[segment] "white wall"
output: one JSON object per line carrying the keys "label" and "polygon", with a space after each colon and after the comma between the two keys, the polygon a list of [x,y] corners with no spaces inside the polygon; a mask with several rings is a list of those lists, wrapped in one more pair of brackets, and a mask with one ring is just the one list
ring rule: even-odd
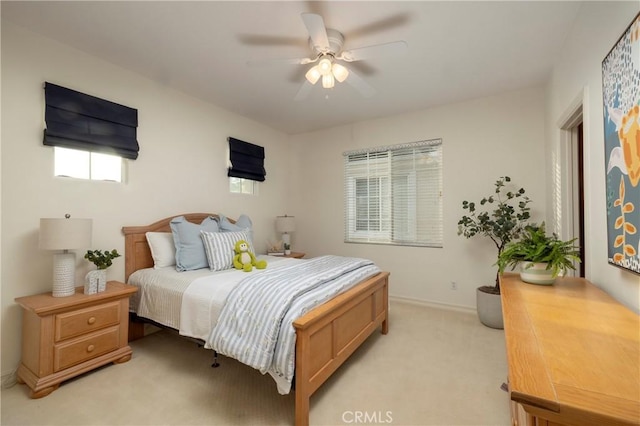
{"label": "white wall", "polygon": [[[465,307],[475,309],[475,289],[482,285],[492,285],[495,278],[496,249],[491,242],[478,237],[469,240],[457,235],[457,222],[464,212],[461,206],[463,200],[477,201],[493,193],[494,183],[500,176],[509,175],[518,186],[523,186],[534,201],[532,205],[537,218],[545,216],[544,92],[542,88],[532,88],[472,101],[305,134],[292,136],[292,148],[295,153],[293,203],[297,210],[289,213],[298,216],[293,248],[314,255],[332,253],[370,258],[385,270],[391,272],[390,291],[393,296]],[[443,138],[444,178],[444,248],[431,248],[354,244],[344,244],[343,238],[343,151],[434,138]],[[457,292],[450,289],[451,280],[458,284]]]}
{"label": "white wall", "polygon": [[[18,367],[20,352],[20,311],[13,298],[51,291],[52,253],[37,250],[39,219],[45,217],[63,217],[65,213],[93,219],[93,248],[125,250],[121,227],[127,225],[144,225],[165,217],[185,212],[220,212],[232,218],[246,212],[254,220],[256,251],[266,250],[266,239],[275,237],[274,220],[288,203],[286,167],[289,163],[288,136],[207,103],[172,90],[94,57],[37,35],[7,22],[2,22],[2,267],[1,273],[2,317],[2,375]],[[127,183],[91,182],[53,177],[53,148],[42,145],[44,123],[44,80],[139,109],[138,139],[140,146],[139,160],[127,162]],[[233,136],[264,146],[266,150],[267,181],[262,183],[257,197],[229,193],[226,166],[227,136]],[[122,280],[124,276],[124,259],[119,258],[108,271],[108,278]],[[76,283],[82,285],[82,278],[91,265],[82,258],[84,250],[77,252],[78,273]]]}
{"label": "white wall", "polygon": [[[585,187],[585,226],[586,272],[587,278],[636,312],[640,312],[640,277],[607,264],[606,206],[602,82],[602,61],[626,29],[640,9],[638,1],[626,2],[584,2],[553,70],[547,93],[547,140],[548,188],[561,188],[557,173],[562,145],[560,122],[572,109],[576,102],[583,102]],[[549,221],[558,219],[550,214],[556,209],[557,203],[552,190],[548,190]],[[563,232],[561,222],[555,226]]]}

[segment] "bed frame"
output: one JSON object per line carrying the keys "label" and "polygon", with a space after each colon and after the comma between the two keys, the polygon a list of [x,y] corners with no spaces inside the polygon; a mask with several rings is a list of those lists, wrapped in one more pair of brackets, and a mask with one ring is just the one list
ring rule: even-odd
{"label": "bed frame", "polygon": [[[365,280],[354,287],[321,305],[294,321],[293,325],[296,330],[295,381],[295,425],[304,426],[309,425],[310,397],[349,357],[377,328],[381,327],[381,334],[387,334],[389,325],[388,310],[388,272],[382,272]],[[138,269],[153,267],[153,259],[145,236],[145,232],[170,232],[170,222],[176,215],[156,222],[147,226],[122,227],[125,238],[125,280]],[[144,323],[132,321],[129,328],[131,341],[144,336]],[[183,214],[188,221],[199,224],[207,216],[219,217],[215,214],[203,213]]]}

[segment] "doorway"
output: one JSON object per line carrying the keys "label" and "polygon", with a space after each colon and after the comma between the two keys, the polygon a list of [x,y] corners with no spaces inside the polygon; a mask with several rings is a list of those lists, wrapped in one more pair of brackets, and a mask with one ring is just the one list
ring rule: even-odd
{"label": "doorway", "polygon": [[563,218],[563,230],[561,238],[566,239],[577,238],[576,242],[579,248],[581,262],[575,264],[576,270],[567,275],[585,277],[587,268],[585,229],[585,186],[584,163],[584,137],[583,106],[580,102],[561,124],[562,135],[560,151],[563,157],[560,162],[563,171],[561,175],[564,182],[560,183],[564,193],[561,209]]}

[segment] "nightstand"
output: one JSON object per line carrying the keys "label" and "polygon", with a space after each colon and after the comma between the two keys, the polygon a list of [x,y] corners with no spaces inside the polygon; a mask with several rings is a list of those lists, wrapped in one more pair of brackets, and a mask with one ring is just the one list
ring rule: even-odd
{"label": "nightstand", "polygon": [[17,371],[18,382],[27,384],[31,390],[30,398],[41,398],[56,390],[61,382],[111,362],[122,363],[130,360],[132,351],[128,344],[129,296],[137,291],[137,287],[114,281],[108,281],[106,291],[90,295],[85,295],[82,287],[77,287],[74,295],[66,297],[53,297],[51,292],[32,296],[22,297],[14,300],[23,307],[22,332],[22,359]]}
{"label": "nightstand", "polygon": [[282,257],[296,258],[300,259],[304,257],[306,254],[307,253],[299,252],[291,252],[290,254],[286,255],[282,255]]}
{"label": "nightstand", "polygon": [[303,258],[306,254],[307,253],[299,252],[291,252],[291,253],[287,255],[283,254],[273,254],[267,253],[268,255],[278,257],[296,258],[300,259]]}

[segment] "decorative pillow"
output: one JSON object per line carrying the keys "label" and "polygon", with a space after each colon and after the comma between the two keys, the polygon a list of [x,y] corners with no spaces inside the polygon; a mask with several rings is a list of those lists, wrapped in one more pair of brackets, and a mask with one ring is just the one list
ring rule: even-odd
{"label": "decorative pillow", "polygon": [[171,220],[170,225],[172,232],[176,253],[175,260],[176,266],[176,270],[182,271],[206,268],[208,264],[207,258],[201,236],[199,231],[218,232],[219,228],[217,222],[214,218],[210,217],[205,218],[200,225],[189,222],[182,215]]}
{"label": "decorative pillow", "polygon": [[219,215],[219,226],[221,232],[229,232],[248,231],[249,238],[248,241],[252,244],[253,236],[252,221],[246,214],[240,215],[235,224],[230,222],[227,217],[223,215]]}
{"label": "decorative pillow", "polygon": [[213,232],[201,231],[201,236],[205,249],[210,269],[214,271],[224,270],[233,268],[233,258],[235,254],[235,245],[237,241],[244,240],[248,242],[250,251],[253,252],[253,247],[248,235],[248,231],[230,232]]}
{"label": "decorative pillow", "polygon": [[156,269],[176,265],[176,250],[172,233],[166,232],[148,232],[145,234],[154,262],[154,268]]}

